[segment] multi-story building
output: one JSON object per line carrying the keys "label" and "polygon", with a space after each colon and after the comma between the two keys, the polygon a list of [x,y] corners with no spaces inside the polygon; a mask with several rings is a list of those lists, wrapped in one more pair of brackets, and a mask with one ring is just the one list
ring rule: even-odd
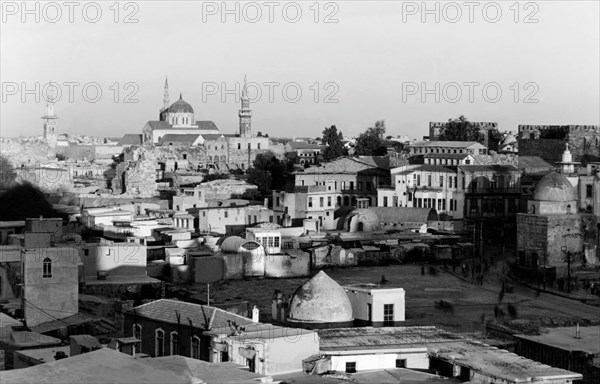
{"label": "multi-story building", "polygon": [[257,185],[249,184],[243,181],[228,179],[222,179],[203,183],[192,187],[181,187],[177,196],[173,196],[173,209],[177,211],[185,211],[190,208],[207,207],[207,201],[216,200],[234,199],[238,198],[253,197],[257,194],[258,189]]}
{"label": "multi-story building", "polygon": [[328,185],[316,185],[296,187],[292,193],[275,191],[273,193],[273,209],[280,218],[286,215],[292,220],[313,219],[318,220],[320,228],[325,229],[334,229],[334,212],[339,207],[337,199],[339,195],[336,191],[328,190]]}
{"label": "multi-story building", "polygon": [[459,154],[480,155],[486,155],[488,152],[487,147],[477,142],[465,141],[423,141],[423,142],[410,143],[410,152],[411,156],[432,154],[453,155]]}
{"label": "multi-story building", "polygon": [[391,170],[392,188],[383,188],[378,190],[378,207],[411,207],[436,209],[438,213],[449,219],[459,220],[463,219],[464,191],[459,185],[456,167],[436,165],[405,165]]}
{"label": "multi-story building", "polygon": [[311,144],[307,142],[303,141],[290,141],[285,145],[286,151],[287,156],[295,160],[296,163],[303,165],[310,164],[314,164],[320,156],[321,152],[321,146],[316,144]]}
{"label": "multi-story building", "polygon": [[194,217],[195,229],[201,233],[214,232],[223,234],[227,233],[227,227],[245,226],[249,226],[257,223],[266,222],[276,223],[281,221],[281,217],[274,213],[274,211],[262,205],[249,205],[248,200],[215,200],[208,203],[208,206],[188,209],[188,212]]}
{"label": "multi-story building", "polygon": [[295,183],[296,187],[309,186],[325,186],[327,192],[335,192],[335,201],[338,206],[356,206],[358,198],[365,198],[369,200],[369,206],[374,206],[377,201],[377,188],[390,186],[389,161],[386,157],[361,156],[359,157],[345,157],[317,166],[310,167],[301,172],[295,172]]}
{"label": "multi-story building", "polygon": [[464,192],[464,225],[467,229],[474,228],[481,233],[481,238],[494,238],[498,236],[504,237],[506,233],[513,233],[516,226],[516,216],[518,212],[520,195],[520,172],[516,167],[509,165],[463,165],[458,167],[458,176],[459,188]]}
{"label": "multi-story building", "polygon": [[[483,143],[485,147],[491,150],[497,151],[498,150],[500,134],[498,130],[498,122],[469,122],[473,125],[478,128],[483,135],[484,139]],[[442,129],[449,123],[445,122],[430,122],[429,127],[429,140],[434,141],[440,140],[439,139]]]}

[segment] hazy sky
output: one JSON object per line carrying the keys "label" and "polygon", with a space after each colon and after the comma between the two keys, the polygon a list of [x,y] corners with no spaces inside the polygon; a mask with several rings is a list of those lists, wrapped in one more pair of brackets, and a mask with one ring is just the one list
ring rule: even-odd
{"label": "hazy sky", "polygon": [[[262,97],[253,104],[253,130],[276,136],[319,136],[324,127],[334,124],[347,136],[356,135],[378,120],[385,119],[388,135],[426,136],[429,121],[442,121],[463,114],[473,121],[498,121],[501,130],[516,130],[518,124],[600,124],[599,1],[570,1],[426,2],[427,14],[422,2],[380,1],[294,2],[252,2],[151,1],[79,3],[29,2],[30,13],[24,13],[20,2],[2,1],[2,21],[0,33],[0,71],[2,94],[0,128],[2,136],[39,135],[45,108],[43,88],[50,80],[61,86],[62,96],[56,105],[60,132],[118,137],[125,133],[139,133],[147,120],[155,120],[163,103],[163,82],[168,75],[171,103],[180,95],[194,107],[197,120],[213,120],[223,133],[237,132],[239,99],[226,91],[235,89],[247,74],[252,98],[260,88]],[[36,82],[41,96],[36,103]],[[70,93],[68,83],[75,83]]]}

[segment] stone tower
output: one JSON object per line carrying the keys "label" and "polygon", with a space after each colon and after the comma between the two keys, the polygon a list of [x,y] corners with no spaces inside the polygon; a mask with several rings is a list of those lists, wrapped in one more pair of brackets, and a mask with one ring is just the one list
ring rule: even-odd
{"label": "stone tower", "polygon": [[168,78],[165,78],[164,92],[163,103],[163,107],[161,110],[161,112],[167,109],[170,105],[170,101],[168,87]]}
{"label": "stone tower", "polygon": [[240,117],[239,126],[239,131],[240,137],[244,137],[247,138],[252,137],[251,124],[251,117],[252,113],[250,109],[250,103],[247,90],[247,86],[246,77],[244,79],[244,85],[242,90],[241,99],[241,108],[239,111],[239,119]]}
{"label": "stone tower", "polygon": [[54,111],[54,96],[49,94],[47,104],[47,114],[42,117],[43,121],[43,137],[46,141],[49,146],[54,148],[57,144],[57,130],[56,132],[57,121],[59,118]]}

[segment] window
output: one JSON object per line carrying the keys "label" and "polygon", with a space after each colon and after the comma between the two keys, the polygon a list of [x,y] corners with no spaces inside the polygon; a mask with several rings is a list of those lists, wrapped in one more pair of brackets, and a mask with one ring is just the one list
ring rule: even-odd
{"label": "window", "polygon": [[155,357],[160,357],[164,356],[164,333],[165,332],[160,329],[159,329],[155,331]]}
{"label": "window", "polygon": [[433,176],[429,175],[427,177],[427,186],[430,187],[432,186],[432,177]]}
{"label": "window", "polygon": [[371,303],[367,303],[367,320],[369,323],[369,325],[372,320],[372,305]]}
{"label": "window", "polygon": [[228,218],[228,212],[226,211],[224,211],[224,217],[227,218]]}
{"label": "window", "polygon": [[251,143],[248,143],[248,149],[251,149]]}
{"label": "window", "polygon": [[586,185],[586,198],[592,198],[593,196],[593,189],[592,185]]}
{"label": "window", "polygon": [[406,368],[407,364],[407,359],[396,359],[396,368]]}
{"label": "window", "polygon": [[388,206],[388,198],[389,197],[385,196],[383,198],[383,206],[386,207]]}
{"label": "window", "polygon": [[191,358],[196,359],[200,359],[200,340],[197,336],[193,336],[191,342]]}
{"label": "window", "polygon": [[444,178],[443,176],[439,176],[439,186],[442,187],[444,186]]}
{"label": "window", "polygon": [[313,205],[312,197],[309,197],[308,200],[308,207],[312,207]]}
{"label": "window", "polygon": [[133,325],[133,337],[141,341],[137,343],[136,342],[135,349],[136,353],[141,353],[141,347],[142,333],[142,329],[141,325],[136,323],[136,324]]}
{"label": "window", "polygon": [[330,207],[331,207],[332,203],[332,197],[330,196],[328,196],[327,201],[327,206]]}
{"label": "window", "polygon": [[366,189],[367,191],[371,191],[372,187],[372,183],[370,182],[366,182]]}
{"label": "window", "polygon": [[270,248],[274,247],[274,237],[269,236],[268,239],[268,247]]}
{"label": "window", "polygon": [[384,304],[384,325],[392,325],[394,321],[394,304]]}
{"label": "window", "polygon": [[45,258],[43,261],[43,278],[51,278],[52,276],[52,262],[50,258]]}
{"label": "window", "polygon": [[241,143],[237,143],[239,144],[237,145],[238,149],[241,149]]}
{"label": "window", "polygon": [[348,373],[356,373],[356,362],[346,362],[346,368],[345,372]]}
{"label": "window", "polygon": [[417,175],[416,183],[418,187],[419,185],[420,187],[420,182],[421,180],[420,175]]}
{"label": "window", "polygon": [[179,336],[177,332],[172,332],[170,335],[170,354],[173,355],[178,355],[179,353]]}
{"label": "window", "polygon": [[280,238],[279,236],[275,236],[274,239],[274,247],[279,247],[280,245]]}
{"label": "window", "polygon": [[83,252],[84,252],[84,256],[89,256],[89,249],[84,249]]}
{"label": "window", "polygon": [[257,145],[257,149],[261,149],[261,143],[258,143]]}
{"label": "window", "polygon": [[324,197],[320,197],[319,199],[319,203],[320,205],[318,206],[323,207],[324,205]]}
{"label": "window", "polygon": [[350,181],[350,190],[354,190],[354,182],[352,181]]}
{"label": "window", "polygon": [[359,181],[358,184],[358,190],[361,190],[362,192],[362,188],[363,186],[361,181]]}

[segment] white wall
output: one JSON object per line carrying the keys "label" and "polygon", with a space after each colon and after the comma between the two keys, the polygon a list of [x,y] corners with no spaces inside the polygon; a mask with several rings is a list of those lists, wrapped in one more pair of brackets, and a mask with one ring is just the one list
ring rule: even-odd
{"label": "white wall", "polygon": [[[429,369],[429,360],[426,348],[419,348],[407,349],[402,351],[386,353],[377,353],[373,351],[360,353],[358,350],[356,355],[331,355],[332,370],[341,372],[345,372],[346,366],[346,362],[356,362],[356,371],[360,371],[380,369],[389,369],[396,368],[396,359],[406,359],[406,368],[417,369]],[[328,354],[321,351],[321,353]]]}

